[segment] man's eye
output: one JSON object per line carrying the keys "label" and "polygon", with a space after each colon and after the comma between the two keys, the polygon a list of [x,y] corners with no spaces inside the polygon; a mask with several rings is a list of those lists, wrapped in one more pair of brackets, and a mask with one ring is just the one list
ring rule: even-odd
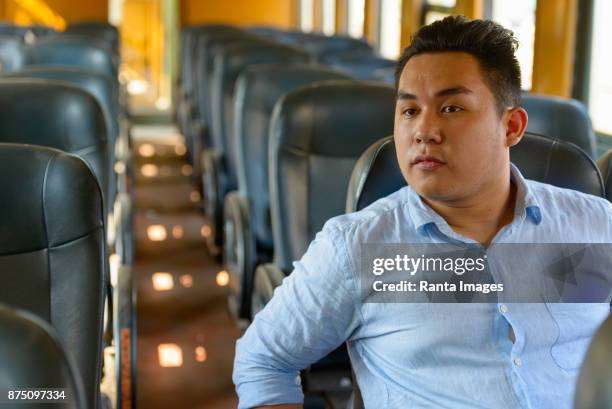
{"label": "man's eye", "polygon": [[404,110],[403,110],[402,114],[404,114],[402,115],[409,118],[412,117],[416,114],[417,110],[413,108],[409,108]]}
{"label": "man's eye", "polygon": [[462,110],[460,107],[454,106],[446,106],[442,108],[442,112],[445,113],[453,113],[458,112]]}

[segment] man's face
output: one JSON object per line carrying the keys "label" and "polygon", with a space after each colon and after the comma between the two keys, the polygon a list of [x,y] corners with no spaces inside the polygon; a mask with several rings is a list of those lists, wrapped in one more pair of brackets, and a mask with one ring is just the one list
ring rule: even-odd
{"label": "man's face", "polygon": [[419,195],[432,201],[453,202],[468,199],[488,190],[501,181],[509,165],[509,159],[504,118],[499,117],[494,96],[486,84],[478,62],[473,56],[462,52],[446,52],[416,55],[410,59],[404,68],[399,81],[394,134],[398,159],[403,176]]}

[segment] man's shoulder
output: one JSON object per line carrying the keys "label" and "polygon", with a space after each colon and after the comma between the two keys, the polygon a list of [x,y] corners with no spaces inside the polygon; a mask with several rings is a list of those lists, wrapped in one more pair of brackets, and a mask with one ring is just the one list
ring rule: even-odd
{"label": "man's shoulder", "polygon": [[[342,234],[350,233],[352,235],[368,236],[379,230],[390,233],[397,228],[399,223],[410,220],[409,210],[407,204],[410,187],[405,187],[393,193],[374,202],[362,210],[337,216],[328,220],[324,226],[324,230],[333,231]],[[407,228],[404,224],[403,228]]]}
{"label": "man's shoulder", "polygon": [[602,217],[612,217],[612,205],[607,199],[593,195],[570,189],[560,187],[532,180],[526,180],[529,191],[533,193],[540,206],[544,208],[553,207],[567,214],[574,213],[578,216],[597,214]]}

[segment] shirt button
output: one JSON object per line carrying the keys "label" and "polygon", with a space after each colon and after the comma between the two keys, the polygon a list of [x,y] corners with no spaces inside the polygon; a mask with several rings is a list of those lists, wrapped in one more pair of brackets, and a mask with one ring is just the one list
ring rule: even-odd
{"label": "shirt button", "polygon": [[500,312],[503,313],[507,313],[508,311],[508,306],[505,304],[501,304],[499,307]]}
{"label": "shirt button", "polygon": [[520,367],[521,367],[522,363],[522,360],[518,357],[517,357],[513,359],[513,361],[515,365],[515,366]]}

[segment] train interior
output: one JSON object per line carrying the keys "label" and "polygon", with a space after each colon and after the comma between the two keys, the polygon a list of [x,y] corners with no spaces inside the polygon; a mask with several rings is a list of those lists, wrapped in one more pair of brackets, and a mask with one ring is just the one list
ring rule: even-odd
{"label": "train interior", "polygon": [[[329,217],[358,210],[406,185],[394,160],[393,130],[397,59],[418,27],[455,14],[494,20],[513,30],[520,43],[517,53],[522,72],[523,104],[530,116],[525,144],[511,151],[511,159],[536,179],[544,156],[572,176],[557,183],[594,194],[612,200],[612,118],[606,107],[612,106],[612,49],[609,45],[612,4],[606,0],[230,0],[0,0],[0,393],[0,407],[32,407],[61,398],[61,407],[82,409],[237,408],[238,400],[232,378],[236,343]],[[305,408],[338,409],[363,407],[346,348],[342,346],[301,372]],[[612,408],[612,321],[608,320],[595,336],[582,371],[574,408]]]}

